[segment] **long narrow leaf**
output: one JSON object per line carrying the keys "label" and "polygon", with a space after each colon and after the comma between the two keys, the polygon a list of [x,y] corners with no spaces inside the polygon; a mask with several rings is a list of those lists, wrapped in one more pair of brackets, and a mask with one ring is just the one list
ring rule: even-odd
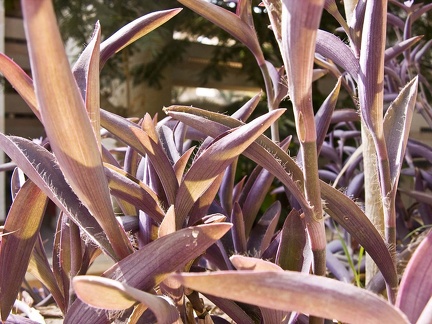
{"label": "long narrow leaf", "polygon": [[254,29],[237,15],[227,10],[209,2],[201,0],[179,0],[179,2],[188,7],[203,17],[214,23],[216,25],[228,32],[242,43],[248,47],[255,57],[260,66],[264,64],[264,57],[257,37]]}
{"label": "long narrow leaf", "polygon": [[100,125],[100,81],[99,77],[100,49],[101,32],[99,23],[97,21],[92,39],[73,67],[73,73],[82,97],[85,101],[85,105],[99,148],[101,144]]}
{"label": "long narrow leaf", "polygon": [[132,248],[126,234],[120,227],[115,218],[111,205],[107,182],[104,172],[98,146],[81,95],[71,72],[68,61],[61,39],[51,1],[47,0],[23,0],[22,5],[26,35],[37,98],[45,128],[51,147],[68,182],[82,202],[89,210],[104,230],[108,237],[118,258],[122,258],[131,253]]}
{"label": "long narrow leaf", "polygon": [[110,257],[114,258],[115,254],[105,234],[100,226],[70,188],[59,168],[58,163],[53,155],[44,148],[28,140],[18,137],[10,136],[6,136],[0,133],[0,147],[23,171],[34,183],[38,185],[51,200],[69,217],[78,224],[86,235]]}
{"label": "long narrow leaf", "polygon": [[416,322],[432,296],[432,282],[430,279],[432,275],[432,258],[430,257],[432,252],[432,232],[430,232],[423,240],[414,253],[404,272],[400,286],[396,304],[406,315],[412,323]]}
{"label": "long narrow leaf", "polygon": [[139,302],[148,307],[156,317],[158,323],[163,323],[170,324],[177,321],[179,314],[175,306],[162,297],[153,295],[134,288],[130,286],[108,278],[93,276],[80,276],[74,278],[73,283],[74,289],[79,298],[91,306],[103,309],[112,310],[123,310],[128,308]]}
{"label": "long narrow leaf", "polygon": [[131,203],[136,207],[142,210],[151,217],[155,222],[160,223],[164,217],[164,213],[159,204],[159,199],[155,193],[150,188],[140,181],[124,171],[114,166],[105,163],[107,177],[109,181],[109,186],[111,191],[114,195],[123,199]]}
{"label": "long narrow leaf", "polygon": [[3,75],[11,84],[14,88],[28,105],[33,112],[40,121],[42,121],[35,94],[32,79],[11,59],[2,53],[0,53],[0,71]]}
{"label": "long narrow leaf", "polygon": [[333,34],[322,30],[318,30],[317,34],[316,47],[316,51],[323,56],[330,59],[340,66],[346,71],[356,80],[358,75],[359,67],[359,62],[356,58],[351,49],[339,38]]}
{"label": "long narrow leaf", "polygon": [[179,188],[176,198],[177,226],[181,226],[186,218],[189,211],[193,204],[209,187],[220,173],[224,171],[226,167],[232,163],[235,158],[239,155],[268,127],[285,111],[279,109],[268,113],[237,129],[227,135],[216,141],[206,149],[204,153],[197,158],[185,176],[183,181]]}
{"label": "long narrow leaf", "polygon": [[155,29],[176,15],[183,9],[180,8],[153,12],[135,20],[122,28],[103,42],[102,42],[100,51],[101,53],[100,62],[102,67],[110,57],[138,39]]}
{"label": "long narrow leaf", "polygon": [[400,172],[404,158],[407,143],[410,131],[411,123],[414,112],[417,94],[418,78],[416,77],[403,88],[398,96],[388,109],[384,119],[384,134],[388,151],[391,179],[393,187],[397,186]]}
{"label": "long narrow leaf", "polygon": [[360,288],[328,278],[295,272],[287,271],[282,272],[268,271],[224,271],[202,274],[175,274],[171,276],[187,287],[217,296],[228,296],[234,300],[263,307],[288,311],[295,311],[325,318],[336,319],[340,321],[356,324],[368,323],[372,324],[391,323],[405,324],[409,323],[404,314],[398,309],[374,294]]}
{"label": "long narrow leaf", "polygon": [[[340,224],[351,233],[355,239],[359,242],[371,256],[379,267],[387,281],[392,287],[396,287],[398,281],[395,268],[390,266],[391,258],[387,248],[381,236],[363,212],[356,203],[339,191],[334,189],[324,182],[320,182],[322,197],[326,203],[323,208]],[[269,170],[285,185],[302,206],[304,214],[308,212],[308,208],[303,196],[298,190],[298,185],[302,186],[303,181],[302,172],[292,158],[277,145],[265,136],[260,136],[257,141],[253,143],[245,150],[243,154]],[[171,106],[165,110],[172,116],[196,128],[210,136],[216,136],[227,129],[240,126],[241,122],[227,116],[203,111],[197,108],[178,106]],[[209,124],[209,119],[217,122]],[[206,116],[202,120],[199,116]]]}
{"label": "long narrow leaf", "polygon": [[48,198],[39,187],[31,181],[27,181],[19,191],[12,205],[5,222],[2,239],[1,238],[0,261],[0,310],[2,321],[6,320],[13,306],[14,302],[17,297],[29,263],[31,253],[38,237],[48,199]]}
{"label": "long narrow leaf", "polygon": [[[145,291],[149,291],[159,284],[172,272],[182,267],[190,261],[198,257],[210,246],[223,236],[232,226],[226,223],[219,223],[215,224],[203,225],[183,229],[162,237],[147,245],[138,251],[117,263],[107,270],[102,276],[117,280],[130,286]],[[109,323],[107,314],[102,314],[94,309],[89,308],[81,301],[77,299],[71,307],[66,316],[65,323],[83,323],[83,322],[96,324]]]}

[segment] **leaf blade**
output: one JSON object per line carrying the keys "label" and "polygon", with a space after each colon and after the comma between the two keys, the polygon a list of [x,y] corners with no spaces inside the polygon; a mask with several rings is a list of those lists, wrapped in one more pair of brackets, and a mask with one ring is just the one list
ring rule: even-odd
{"label": "leaf blade", "polygon": [[353,323],[379,323],[388,322],[405,324],[409,323],[403,313],[383,299],[363,289],[328,278],[289,271],[280,272],[270,271],[248,271],[221,271],[204,274],[188,273],[170,275],[186,286],[193,289],[218,296],[224,296],[228,295],[235,300],[264,307],[289,311],[296,311],[325,318],[335,318],[341,321]]}

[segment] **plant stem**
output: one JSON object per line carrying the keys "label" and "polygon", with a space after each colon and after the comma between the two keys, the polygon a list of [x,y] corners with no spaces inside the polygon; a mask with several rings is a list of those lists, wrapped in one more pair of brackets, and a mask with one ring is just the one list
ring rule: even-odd
{"label": "plant stem", "polygon": [[[310,142],[301,142],[301,146],[303,151],[303,163],[304,185],[305,195],[311,206],[313,211],[313,219],[307,221],[307,227],[311,242],[311,246],[314,257],[314,274],[319,275],[325,275],[326,267],[325,261],[326,247],[326,240],[324,223],[323,218],[322,206],[320,188],[318,174],[318,160],[316,146],[316,141]],[[311,129],[311,131],[315,131],[315,129]]]}
{"label": "plant stem", "polygon": [[[362,137],[363,153],[364,175],[365,199],[365,213],[371,222],[381,235],[384,237],[384,215],[379,184],[378,170],[376,165],[377,161],[375,146],[373,140],[364,124],[362,124]],[[370,256],[366,253],[366,271],[365,269],[366,276],[365,283],[368,284],[375,274],[379,272],[379,270],[375,263]]]}
{"label": "plant stem", "polygon": [[[260,65],[260,67],[263,77],[266,89],[267,101],[269,111],[271,111],[278,108],[279,107],[277,107],[279,103],[275,103],[275,90],[273,86],[273,83],[270,76],[267,64],[265,63]],[[280,137],[279,132],[278,123],[276,120],[271,126],[271,136],[272,140],[276,143],[280,141]]]}

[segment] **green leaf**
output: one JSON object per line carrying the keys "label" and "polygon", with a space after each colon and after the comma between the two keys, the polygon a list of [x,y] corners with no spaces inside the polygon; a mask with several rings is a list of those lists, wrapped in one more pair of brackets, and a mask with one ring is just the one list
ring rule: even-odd
{"label": "green leaf", "polygon": [[432,282],[430,279],[432,275],[432,258],[430,257],[432,252],[432,232],[429,233],[417,248],[409,262],[403,274],[396,302],[396,306],[400,308],[405,314],[412,323],[416,323],[423,310],[429,302],[432,297]]}
{"label": "green leaf", "polygon": [[36,93],[37,101],[40,108],[45,130],[49,139],[51,147],[68,182],[81,201],[89,210],[103,229],[111,243],[118,259],[125,257],[132,252],[132,248],[126,235],[117,222],[112,208],[108,187],[97,142],[79,90],[72,74],[60,35],[51,1],[47,0],[23,0],[22,4],[24,23]]}
{"label": "green leaf", "polygon": [[221,271],[203,274],[191,273],[172,274],[171,276],[187,287],[199,291],[221,297],[228,296],[234,300],[263,307],[288,311],[295,311],[320,317],[339,320],[343,322],[379,324],[384,323],[405,324],[409,323],[404,314],[398,309],[383,299],[366,290],[328,278],[290,271],[279,272],[275,271]]}
{"label": "green leaf", "polygon": [[137,302],[139,302],[148,307],[156,317],[158,323],[165,323],[169,324],[177,321],[179,314],[175,306],[162,296],[156,296],[134,288],[126,284],[107,278],[95,276],[78,276],[73,279],[73,284],[74,290],[79,298],[91,306],[98,308],[110,310],[124,310],[132,306]]}
{"label": "green leaf", "polygon": [[31,181],[27,181],[18,192],[7,216],[1,240],[0,259],[0,308],[2,321],[6,320],[12,308],[26,273],[30,258],[31,253],[38,237],[48,199],[48,198],[38,186]]}

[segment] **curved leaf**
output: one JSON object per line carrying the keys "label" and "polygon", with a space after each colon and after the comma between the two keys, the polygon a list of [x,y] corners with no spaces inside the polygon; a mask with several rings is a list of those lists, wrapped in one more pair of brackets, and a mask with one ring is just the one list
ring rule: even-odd
{"label": "curved leaf", "polygon": [[260,66],[264,64],[265,60],[257,37],[254,29],[237,15],[227,10],[209,2],[201,0],[177,0],[181,3],[213,23],[226,31],[242,43],[248,47],[255,57]]}
{"label": "curved leaf", "polygon": [[180,281],[184,285],[195,290],[221,297],[228,296],[232,299],[240,302],[257,305],[263,307],[288,311],[294,311],[356,324],[368,323],[373,324],[389,323],[408,324],[409,322],[401,311],[373,293],[346,283],[319,276],[289,271],[280,272],[270,271],[244,271],[222,271],[201,274],[193,273],[171,274],[173,278]]}
{"label": "curved leaf", "polygon": [[79,298],[91,306],[109,310],[124,310],[132,306],[137,302],[139,302],[148,307],[156,317],[158,323],[164,323],[169,324],[175,322],[179,318],[179,314],[175,306],[162,296],[156,296],[134,288],[126,284],[107,278],[95,276],[78,276],[73,279],[73,286],[75,291]]}
{"label": "curved leaf", "polygon": [[[396,287],[398,281],[395,268],[391,265],[391,256],[381,236],[360,208],[349,198],[339,191],[320,181],[322,198],[325,200],[324,209],[359,242],[371,256],[379,267],[387,281],[392,287]],[[243,154],[264,167],[275,175],[288,189],[301,205],[304,214],[309,212],[308,205],[299,189],[303,184],[302,171],[292,158],[270,139],[262,135],[245,150]],[[198,108],[179,106],[172,106],[164,109],[169,115],[184,122],[210,136],[214,137],[230,128],[240,126],[241,122],[228,116],[204,111]]]}
{"label": "curved leaf", "polygon": [[396,306],[400,308],[406,315],[411,322],[415,323],[432,297],[432,282],[430,279],[432,275],[432,258],[430,257],[432,252],[432,232],[429,233],[417,248],[410,260],[406,268],[402,278],[396,302]]}
{"label": "curved leaf", "polygon": [[45,128],[51,147],[68,182],[79,198],[97,220],[109,239],[118,258],[123,258],[131,253],[132,248],[126,235],[117,222],[113,211],[98,145],[80,93],[71,71],[58,28],[51,0],[23,0],[22,5],[26,35],[37,98]]}
{"label": "curved leaf", "polygon": [[175,194],[178,187],[178,183],[174,169],[160,143],[155,135],[156,130],[151,125],[151,119],[149,115],[145,115],[145,121],[147,124],[147,128],[153,135],[151,137],[137,125],[119,116],[101,109],[101,125],[108,130],[108,131],[144,156],[147,154],[161,181],[166,194],[169,201],[173,204],[175,199]]}
{"label": "curved leaf", "polygon": [[[27,181],[18,192],[7,216],[1,240],[0,257],[0,310],[2,322],[6,320],[12,308],[17,297],[29,263],[31,253],[38,237],[48,199],[48,198],[38,186],[31,181]],[[60,308],[62,305],[62,300],[58,300]]]}
{"label": "curved leaf", "polygon": [[351,49],[338,37],[331,33],[319,29],[317,33],[316,48],[316,52],[329,59],[333,61],[338,65],[342,67],[345,71],[349,72],[352,77],[356,80],[358,75],[359,67],[359,62],[356,58]]}
{"label": "curved leaf", "polygon": [[58,164],[54,156],[44,148],[28,140],[18,137],[10,136],[6,136],[0,133],[0,147],[23,171],[64,213],[80,226],[81,230],[99,247],[108,255],[114,259],[115,254],[105,234],[100,226],[70,188],[59,168]]}
{"label": "curved leaf", "polygon": [[131,22],[119,30],[107,39],[101,43],[100,54],[100,61],[101,63],[100,68],[104,67],[103,66],[110,57],[138,39],[155,29],[176,15],[183,9],[178,8],[176,9],[172,9],[154,12],[148,14]]}
{"label": "curved leaf", "polygon": [[21,67],[17,65],[14,61],[1,52],[0,54],[0,71],[6,79],[10,82],[13,87],[20,95],[23,99],[28,105],[39,120],[42,121],[35,94],[32,80]]}
{"label": "curved leaf", "polygon": [[242,153],[256,138],[278,118],[284,113],[285,109],[279,109],[268,113],[234,130],[230,133],[215,141],[196,159],[186,174],[179,188],[175,202],[177,222],[177,226],[181,227],[191,207],[197,200],[211,185],[218,175],[224,171],[226,167],[232,163],[236,157]]}
{"label": "curved leaf", "polygon": [[110,189],[113,195],[121,198],[130,203],[137,208],[142,210],[151,217],[155,222],[160,223],[164,217],[164,213],[159,204],[159,199],[155,193],[146,185],[121,169],[109,164],[105,164],[106,169],[105,170],[108,180]]}
{"label": "curved leaf", "polygon": [[[192,260],[198,257],[210,246],[218,240],[231,228],[231,224],[225,223],[217,223],[215,224],[201,225],[180,230],[162,237],[146,245],[138,251],[115,264],[102,275],[105,277],[114,279],[140,290],[149,291],[159,284],[167,277],[169,273],[179,269]],[[89,308],[80,300],[76,300],[72,305],[65,318],[65,324],[70,323],[81,323],[85,322],[95,324],[110,323],[106,314],[101,314],[97,310]]]}

